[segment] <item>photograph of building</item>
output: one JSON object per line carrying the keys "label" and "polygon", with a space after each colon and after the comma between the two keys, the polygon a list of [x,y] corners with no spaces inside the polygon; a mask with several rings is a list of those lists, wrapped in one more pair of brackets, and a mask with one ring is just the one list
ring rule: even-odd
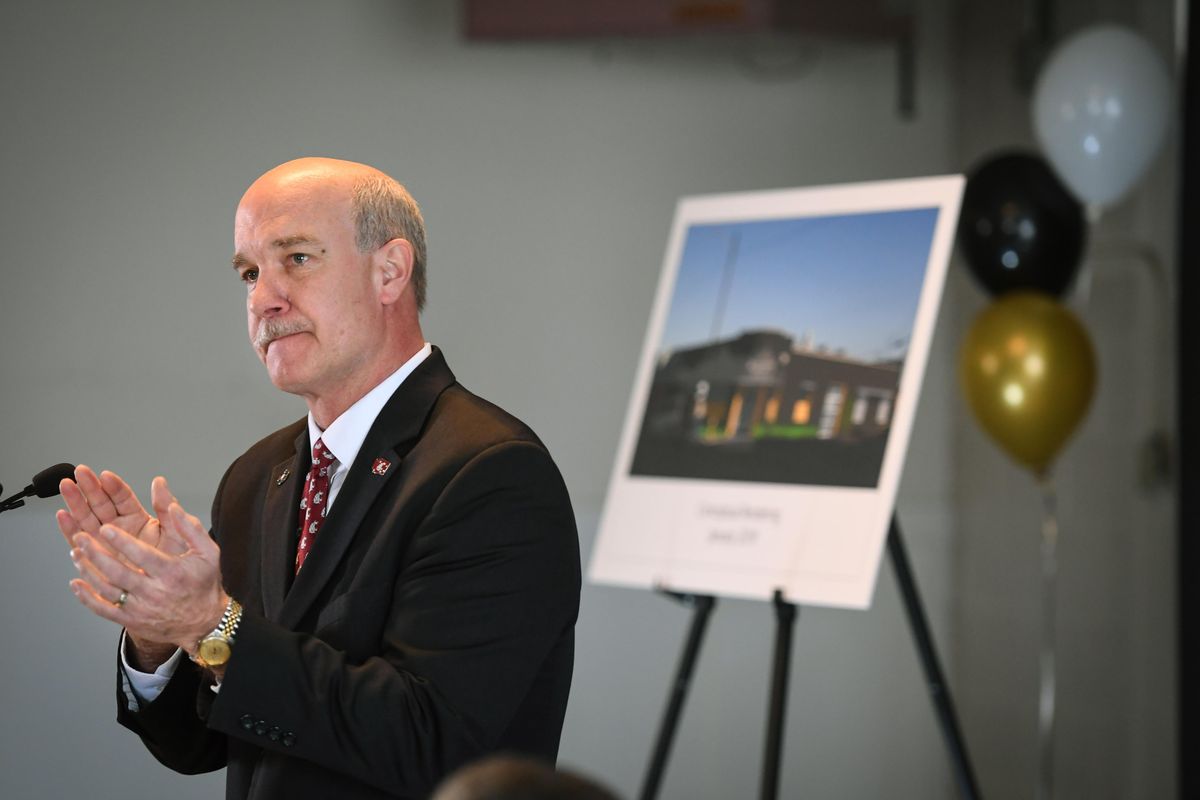
{"label": "photograph of building", "polygon": [[[631,475],[860,487],[877,485],[936,216],[931,208],[891,212],[694,227],[689,233],[631,467]],[[707,322],[709,336],[697,335]]]}

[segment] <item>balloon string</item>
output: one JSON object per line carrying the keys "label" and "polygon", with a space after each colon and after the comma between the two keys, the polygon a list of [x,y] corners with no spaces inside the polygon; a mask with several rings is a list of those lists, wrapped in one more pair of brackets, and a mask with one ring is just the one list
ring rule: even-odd
{"label": "balloon string", "polygon": [[1039,477],[1043,506],[1041,552],[1042,587],[1041,592],[1042,617],[1041,622],[1041,648],[1039,662],[1038,742],[1038,800],[1053,800],[1055,707],[1056,703],[1056,651],[1055,642],[1058,520],[1056,491],[1051,476],[1047,473]]}

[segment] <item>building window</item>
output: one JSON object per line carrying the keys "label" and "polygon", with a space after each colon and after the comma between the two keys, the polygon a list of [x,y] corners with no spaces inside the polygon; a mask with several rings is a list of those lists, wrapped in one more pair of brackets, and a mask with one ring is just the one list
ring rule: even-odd
{"label": "building window", "polygon": [[743,404],[743,398],[741,392],[735,394],[730,404],[724,433],[726,438],[732,438],[737,432]]}
{"label": "building window", "polygon": [[776,391],[769,399],[766,405],[764,416],[766,424],[775,425],[778,419],[779,409],[781,402],[780,394]]}
{"label": "building window", "polygon": [[694,393],[692,414],[694,419],[698,421],[704,420],[708,412],[708,405],[707,401],[710,388],[710,384],[706,381],[702,380],[697,382]]}
{"label": "building window", "polygon": [[876,410],[875,421],[877,425],[882,426],[888,425],[890,417],[891,403],[890,398],[880,399]]}
{"label": "building window", "polygon": [[811,417],[811,402],[807,397],[796,401],[793,406],[792,413],[792,423],[796,425],[807,425]]}
{"label": "building window", "polygon": [[839,426],[839,418],[843,406],[844,390],[840,384],[836,384],[829,387],[825,394],[817,436],[821,439],[830,439],[837,435]]}
{"label": "building window", "polygon": [[861,425],[865,422],[867,415],[869,402],[866,397],[860,396],[856,398],[852,411],[851,419],[853,425],[857,426]]}

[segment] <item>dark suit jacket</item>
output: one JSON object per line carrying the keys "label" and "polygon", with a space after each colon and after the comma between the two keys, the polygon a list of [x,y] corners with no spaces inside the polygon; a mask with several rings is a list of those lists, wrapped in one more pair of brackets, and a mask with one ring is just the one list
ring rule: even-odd
{"label": "dark suit jacket", "polygon": [[[436,348],[392,396],[371,429],[300,574],[292,581],[299,501],[309,461],[307,425],[303,419],[255,444],[225,472],[213,506],[213,533],[220,544],[224,587],[246,607],[220,692],[214,696],[204,670],[184,662],[156,701],[131,712],[118,689],[119,722],[139,734],[153,754],[168,767],[190,773],[227,767],[227,798],[329,798],[424,797],[451,769],[489,751],[517,751],[554,760],[568,697],[580,582],[577,532],[566,488],[545,447],[524,424],[459,386]],[[389,463],[385,472],[373,468],[379,458]]]}

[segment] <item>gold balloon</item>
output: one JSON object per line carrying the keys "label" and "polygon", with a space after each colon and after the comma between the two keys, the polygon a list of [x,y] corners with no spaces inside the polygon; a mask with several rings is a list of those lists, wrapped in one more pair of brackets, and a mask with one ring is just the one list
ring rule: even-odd
{"label": "gold balloon", "polygon": [[1004,294],[980,313],[971,326],[962,347],[960,365],[964,394],[979,423],[1013,459],[1040,475],[1044,473],[1086,413],[1095,387],[1095,357],[1088,333],[1074,315],[1050,297],[1036,292],[1023,291]]}

